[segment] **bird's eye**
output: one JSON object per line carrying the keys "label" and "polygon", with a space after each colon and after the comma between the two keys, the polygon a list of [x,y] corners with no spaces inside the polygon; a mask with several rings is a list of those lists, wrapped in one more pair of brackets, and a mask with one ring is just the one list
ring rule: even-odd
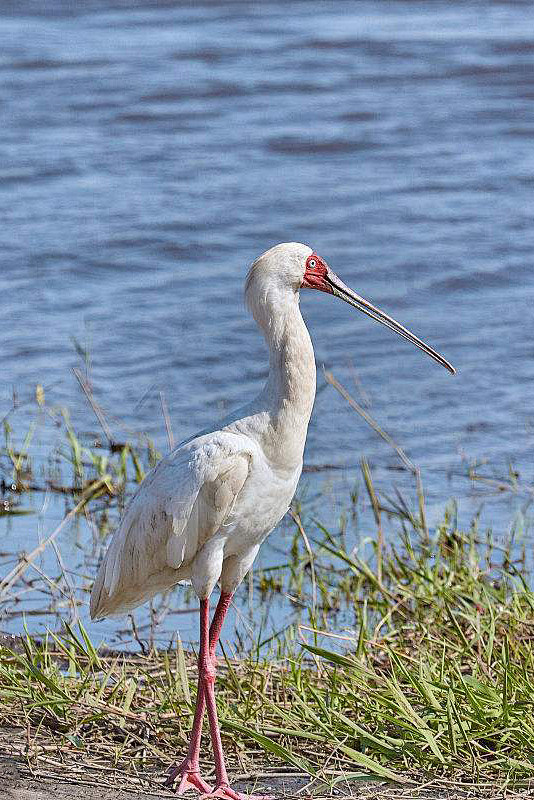
{"label": "bird's eye", "polygon": [[309,268],[313,269],[316,267],[317,263],[315,259],[310,259],[308,263]]}

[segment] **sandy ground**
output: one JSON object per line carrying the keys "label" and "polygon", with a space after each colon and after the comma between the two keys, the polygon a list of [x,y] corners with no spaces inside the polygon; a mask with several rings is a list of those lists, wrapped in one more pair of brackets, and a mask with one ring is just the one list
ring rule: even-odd
{"label": "sandy ground", "polygon": [[[170,797],[169,792],[141,792],[127,788],[123,789],[107,786],[103,783],[87,782],[54,776],[32,776],[10,759],[0,757],[0,800],[154,800],[158,798],[166,800]],[[534,791],[504,791],[497,788],[480,792],[475,786],[458,789],[425,789],[424,785],[412,788],[372,783],[363,783],[340,788],[336,794],[340,798],[357,798],[361,800],[480,800],[517,800],[521,798],[534,798]],[[308,777],[271,777],[261,780],[238,781],[232,786],[245,794],[262,792],[275,795],[276,800],[311,800],[311,795],[302,790],[308,783]],[[315,795],[312,800],[326,800],[326,796]],[[194,794],[188,793],[185,798],[194,800]]]}
{"label": "sandy ground", "polygon": [[[169,792],[140,792],[128,788],[123,790],[108,786],[103,783],[85,782],[43,775],[31,776],[26,769],[17,765],[13,760],[0,757],[0,800],[83,800],[153,800],[157,798],[168,800]],[[360,798],[360,800],[446,800],[456,800],[476,797],[476,793],[432,791],[410,790],[373,783],[348,786],[338,792],[337,796],[344,798]],[[308,776],[300,777],[273,777],[235,782],[233,787],[244,793],[262,792],[277,796],[275,800],[309,800],[310,796],[307,792],[302,790],[308,783]],[[193,793],[185,796],[194,800]],[[321,800],[316,794],[313,800]]]}
{"label": "sandy ground", "polygon": [[[44,775],[34,776],[10,759],[0,756],[0,800],[72,800],[153,800],[157,798],[165,800],[170,797],[169,792],[140,792],[129,788],[119,789],[105,784]],[[358,798],[362,800],[473,800],[484,797],[492,800],[526,798],[534,797],[534,793],[528,792],[522,793],[478,792],[476,786],[459,790],[435,789],[425,790],[424,786],[411,788],[373,783],[363,783],[340,788],[336,794],[341,798]],[[237,781],[233,786],[243,793],[261,792],[275,795],[276,800],[311,800],[311,795],[302,790],[308,783],[308,777],[297,777],[291,776]],[[315,794],[312,800],[326,800]],[[185,796],[194,800],[194,795],[189,793]]]}
{"label": "sandy ground", "polygon": [[[56,776],[47,777],[42,775],[33,778],[25,769],[20,767],[12,760],[0,757],[0,799],[5,800],[59,800],[122,800],[153,800],[160,797],[164,800],[168,800],[169,792],[141,792],[130,789],[121,790],[114,787],[108,787],[103,783],[83,782],[66,778],[60,779]],[[296,797],[296,792],[308,783],[308,778],[304,776],[300,778],[290,777],[285,778],[271,777],[267,779],[242,780],[235,783],[233,787],[245,793],[260,792],[274,794],[281,799]],[[308,794],[299,794],[300,800],[305,800]],[[193,798],[192,794],[186,796]]]}

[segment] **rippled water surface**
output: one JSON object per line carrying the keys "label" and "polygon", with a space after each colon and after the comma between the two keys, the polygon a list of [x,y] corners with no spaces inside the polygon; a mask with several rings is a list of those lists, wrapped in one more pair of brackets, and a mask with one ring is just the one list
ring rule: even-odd
{"label": "rippled water surface", "polygon": [[[371,413],[421,467],[432,513],[438,514],[451,494],[459,498],[467,516],[481,503],[468,482],[457,478],[472,459],[489,460],[488,473],[506,474],[510,459],[526,484],[533,479],[534,285],[534,13],[531,2],[196,2],[133,2],[39,3],[2,4],[0,170],[0,294],[2,301],[0,417],[11,407],[13,387],[22,398],[43,382],[49,403],[69,406],[78,429],[96,425],[69,367],[77,363],[72,337],[90,347],[92,389],[117,430],[147,431],[164,450],[166,438],[159,393],[165,394],[176,440],[190,435],[256,392],[267,372],[264,345],[242,305],[242,284],[248,262],[278,240],[310,243],[352,287],[427,339],[459,368],[455,379],[408,344],[334,299],[314,293],[302,294],[302,308],[314,340],[318,365],[324,364],[361,399],[369,400]],[[364,453],[387,484],[396,480],[396,456],[319,376],[319,392],[307,444],[307,465],[346,465],[346,471],[307,473],[300,491],[341,496],[357,479],[357,463]],[[33,547],[37,524],[26,517],[15,525],[0,521],[14,550]],[[514,509],[489,499],[490,521],[498,530],[509,524]],[[54,435],[47,427],[38,433],[44,453]],[[274,538],[261,557],[266,564],[280,542]],[[63,512],[52,504],[45,532]],[[24,410],[11,423],[24,430]]]}

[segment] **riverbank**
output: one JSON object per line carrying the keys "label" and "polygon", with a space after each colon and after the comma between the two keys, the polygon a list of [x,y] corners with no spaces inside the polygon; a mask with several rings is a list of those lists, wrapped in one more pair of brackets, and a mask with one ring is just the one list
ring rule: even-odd
{"label": "riverbank", "polygon": [[[257,650],[237,659],[222,655],[218,680],[218,704],[231,774],[268,782],[284,774],[306,776],[299,789],[325,795],[348,783],[355,788],[371,780],[413,793],[423,785],[427,791],[476,791],[479,796],[495,797],[497,792],[529,790],[534,774],[534,653],[534,595],[517,565],[504,553],[479,537],[475,527],[467,532],[456,530],[452,519],[445,519],[431,537],[414,515],[411,531],[405,529],[395,547],[384,547],[372,563],[344,550],[327,532],[308,565],[315,588],[315,625],[301,625],[297,639],[277,641],[277,657],[262,657]],[[169,651],[148,650],[143,654],[97,651],[82,625],[68,626],[40,641],[28,636],[10,644],[5,640],[0,653],[0,712],[11,733],[2,737],[2,755],[36,774],[61,779],[67,775],[122,790],[162,794],[161,781],[169,762],[185,749],[192,718],[195,687],[195,654],[184,652],[179,639]],[[350,596],[356,623],[352,634],[328,630],[323,609]],[[209,775],[209,743],[205,741],[206,770]]]}
{"label": "riverbank", "polygon": [[[395,483],[387,493],[374,484],[372,467],[362,459],[359,487],[347,495],[336,530],[329,530],[300,498],[287,517],[281,560],[272,566],[258,567],[238,595],[223,636],[217,687],[218,706],[231,776],[247,781],[247,789],[285,786],[300,796],[391,792],[399,796],[509,796],[534,789],[534,600],[528,544],[528,510],[533,490],[512,471],[499,481],[471,471],[468,477],[492,491],[525,498],[507,533],[480,529],[477,516],[466,529],[459,522],[455,503],[450,501],[439,520],[430,525],[420,473],[372,419],[376,432],[385,437],[413,479],[412,495],[401,494]],[[117,792],[165,795],[162,785],[168,764],[185,751],[192,720],[196,687],[196,658],[175,633],[163,647],[154,635],[163,618],[175,614],[173,631],[180,630],[184,613],[195,615],[195,600],[182,589],[179,609],[172,593],[149,611],[149,624],[124,623],[119,645],[109,647],[93,640],[83,623],[96,562],[131,492],[159,456],[150,440],[115,442],[87,386],[81,381],[106,437],[77,436],[66,412],[45,406],[43,389],[36,390],[37,414],[54,421],[60,442],[45,466],[31,451],[34,424],[17,448],[7,424],[1,452],[3,514],[8,524],[40,520],[35,497],[45,506],[52,496],[65,502],[57,526],[28,553],[5,550],[0,585],[0,610],[5,621],[20,620],[19,635],[0,637],[0,757],[20,775],[11,781],[11,791],[36,791],[32,781],[47,780],[62,786],[72,780]],[[265,609],[282,596],[293,614],[275,629],[264,627]],[[205,777],[210,781],[210,746],[206,737],[203,746]],[[47,627],[35,625],[47,613]]]}

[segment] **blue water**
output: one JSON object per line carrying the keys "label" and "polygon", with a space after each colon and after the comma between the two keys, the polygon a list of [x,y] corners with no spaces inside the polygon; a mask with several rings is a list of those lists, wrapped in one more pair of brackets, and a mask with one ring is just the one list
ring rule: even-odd
{"label": "blue water", "polygon": [[[487,461],[486,474],[506,475],[511,460],[523,485],[533,485],[534,279],[534,11],[530,2],[261,2],[124,2],[40,2],[2,3],[0,69],[0,295],[2,299],[0,418],[11,408],[13,389],[21,400],[32,395],[36,383],[45,384],[48,404],[69,406],[77,429],[95,429],[95,420],[69,368],[78,362],[72,337],[91,349],[91,383],[118,439],[128,431],[144,431],[167,447],[159,393],[164,392],[176,441],[202,428],[257,391],[267,371],[264,345],[242,304],[242,284],[248,262],[275,242],[295,240],[311,244],[347,283],[430,342],[458,367],[455,378],[399,338],[330,297],[303,292],[302,307],[314,340],[318,365],[332,370],[422,469],[431,515],[436,519],[453,494],[467,520],[483,500],[487,521],[499,536],[528,497],[487,498],[463,478],[471,461]],[[320,387],[306,451],[307,465],[343,464],[347,470],[305,474],[300,492],[311,498],[324,491],[323,515],[331,521],[356,478],[359,458],[366,454],[384,487],[405,480],[392,471],[397,457],[318,375]],[[64,507],[51,501],[40,519],[0,520],[6,550],[28,550],[59,521]],[[45,454],[55,436],[54,425],[42,422],[35,440]],[[81,560],[69,530],[62,544],[74,572]],[[261,556],[268,564],[285,540],[275,535]],[[14,429],[25,430],[27,409],[10,417]],[[0,620],[3,628],[20,629],[21,616]],[[82,569],[89,580],[95,561]]]}

